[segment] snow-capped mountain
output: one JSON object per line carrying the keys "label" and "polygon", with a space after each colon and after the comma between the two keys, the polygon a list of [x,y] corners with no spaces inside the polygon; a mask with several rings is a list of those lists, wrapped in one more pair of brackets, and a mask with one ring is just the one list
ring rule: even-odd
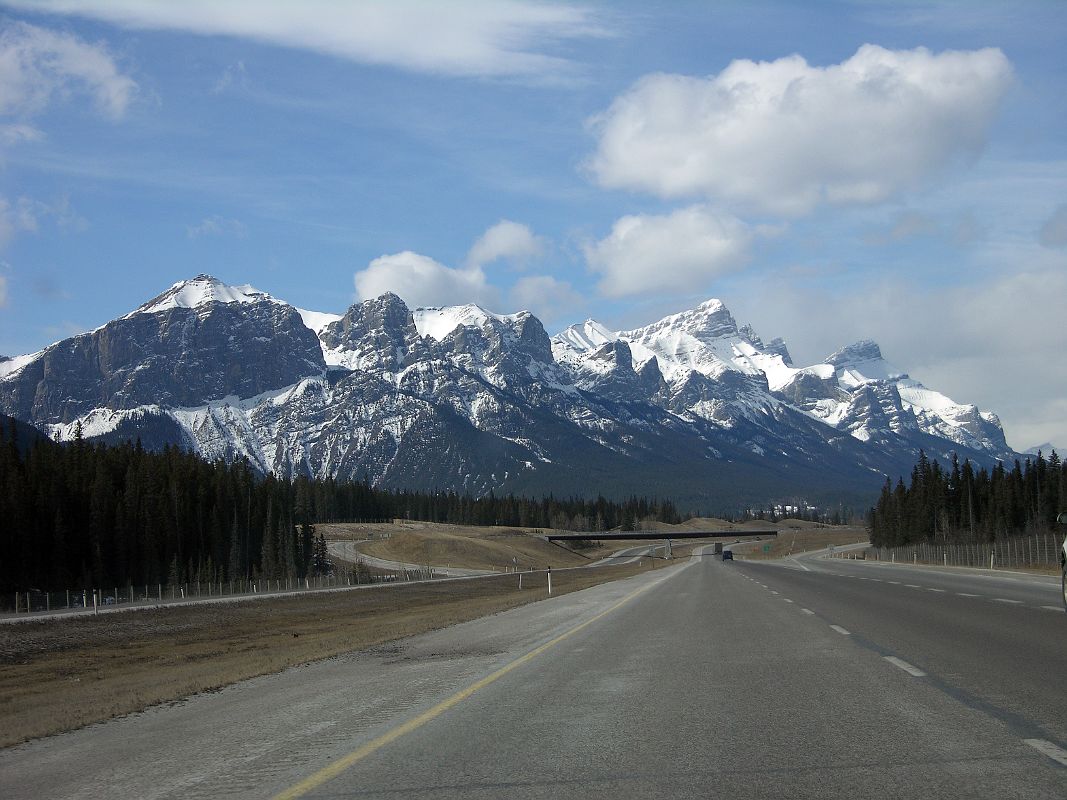
{"label": "snow-capped mountain", "polygon": [[539,320],[528,312],[500,316],[474,305],[411,310],[392,293],[354,305],[342,316],[297,309],[249,286],[231,287],[202,274],[177,284],[122,318],[29,355],[0,362],[0,409],[59,438],[70,438],[79,425],[84,435],[116,440],[139,436],[147,447],[177,442],[210,458],[246,458],[265,472],[369,479],[383,486],[490,491],[669,495],[700,509],[773,495],[862,496],[891,474],[909,470],[920,447],[940,458],[953,451],[981,462],[1011,456],[997,417],[928,389],[885,361],[874,342],[857,342],[808,367],[796,367],[780,338],[765,344],[749,326],[740,326],[718,299],[631,331],[615,332],[591,319],[549,338]]}

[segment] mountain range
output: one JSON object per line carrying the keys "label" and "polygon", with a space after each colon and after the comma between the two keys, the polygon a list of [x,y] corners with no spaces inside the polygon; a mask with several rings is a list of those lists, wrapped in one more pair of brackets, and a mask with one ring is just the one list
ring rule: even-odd
{"label": "mountain range", "polygon": [[551,336],[530,312],[496,315],[476,305],[411,309],[394,293],[354,304],[341,316],[303,310],[247,286],[228,286],[206,274],[176,284],[129,314],[31,354],[0,360],[0,410],[61,440],[77,435],[111,442],[139,437],[146,448],[179,445],[213,459],[247,459],[264,473],[368,480],[381,487],[621,497],[632,494],[670,496],[685,510],[722,510],[775,499],[803,497],[816,502],[868,503],[887,476],[908,475],[920,449],[942,460],[954,454],[984,464],[1015,458],[996,416],[927,388],[887,362],[874,341],[845,346],[816,365],[796,366],[781,338],[765,342],[748,325],[739,325],[723,303],[714,299],[632,331],[613,331],[591,319]]}

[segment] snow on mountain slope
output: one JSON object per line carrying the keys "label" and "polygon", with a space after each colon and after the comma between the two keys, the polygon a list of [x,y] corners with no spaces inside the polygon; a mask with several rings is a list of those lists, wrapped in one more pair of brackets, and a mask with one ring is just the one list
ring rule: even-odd
{"label": "snow on mountain slope", "polygon": [[160,295],[137,308],[127,316],[138,314],[150,314],[174,308],[193,308],[209,303],[240,303],[247,304],[265,302],[284,304],[268,294],[260,291],[249,285],[230,286],[209,275],[201,274],[192,279],[177,282]]}
{"label": "snow on mountain slope", "polygon": [[0,361],[0,380],[17,372],[40,357],[44,352],[43,350],[35,353],[17,356]]}
{"label": "snow on mountain slope", "polygon": [[626,342],[632,357],[632,366],[639,369],[653,358],[670,390],[660,398],[666,407],[730,425],[743,417],[757,422],[774,412],[781,400],[829,427],[846,431],[858,440],[867,442],[888,432],[905,437],[907,430],[916,430],[972,448],[1002,453],[1008,450],[996,415],[957,403],[941,393],[928,389],[885,360],[877,344],[867,339],[838,350],[822,363],[801,367],[793,365],[784,341],[775,338],[768,347],[748,325],[739,326],[721,300],[711,299],[690,310],[671,315],[649,325],[629,331],[613,332],[593,320],[571,327],[552,338],[555,360],[572,371],[577,385],[594,390],[608,383],[608,372],[625,372],[626,367],[607,357],[610,342]]}
{"label": "snow on mountain slope", "polygon": [[529,316],[529,311],[510,315],[494,314],[473,303],[460,306],[415,308],[412,312],[413,320],[419,335],[429,337],[437,341],[443,340],[458,327],[483,328],[491,319],[510,327],[524,315]]}
{"label": "snow on mountain slope", "polygon": [[599,464],[601,481],[589,491],[616,491],[623,474],[640,486],[663,479],[662,491],[672,492],[680,480],[699,493],[724,475],[745,474],[771,486],[794,480],[867,483],[873,474],[910,464],[920,446],[937,455],[954,448],[989,458],[1012,457],[996,416],[929,389],[885,361],[875,342],[858,342],[811,366],[796,366],[780,338],[765,344],[750,326],[739,326],[722,301],[714,300],[631,331],[616,332],[591,319],[550,337],[531,313],[495,314],[475,305],[411,309],[394,293],[354,304],[342,316],[298,309],[249,287],[231,287],[203,275],[177,284],[124,317],[30,355],[0,361],[0,409],[67,439],[81,423],[83,434],[118,440],[132,436],[194,448],[209,458],[246,458],[266,473],[370,478],[381,485],[463,488],[482,492],[505,485],[581,492],[591,464]]}
{"label": "snow on mountain slope", "polygon": [[299,314],[306,327],[318,336],[328,325],[341,319],[341,315],[323,312],[319,312],[296,308],[297,313]]}

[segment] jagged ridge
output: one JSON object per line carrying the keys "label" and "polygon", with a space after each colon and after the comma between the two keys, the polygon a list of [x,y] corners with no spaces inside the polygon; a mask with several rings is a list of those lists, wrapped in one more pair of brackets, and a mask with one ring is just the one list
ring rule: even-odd
{"label": "jagged ridge", "polygon": [[884,473],[907,470],[920,446],[936,456],[955,450],[978,461],[1012,456],[996,416],[952,401],[887,363],[875,342],[859,342],[830,355],[823,363],[797,368],[781,338],[765,344],[750,326],[739,326],[723,303],[715,299],[633,331],[615,332],[590,319],[549,338],[538,318],[528,313],[497,315],[474,305],[411,310],[393,293],[354,305],[341,317],[299,310],[249,286],[231,287],[203,274],[178,284],[122,318],[31,355],[0,362],[0,408],[63,439],[79,424],[89,436],[143,435],[152,446],[168,441],[196,448],[207,457],[246,458],[266,472],[369,479],[382,486],[622,495],[654,491],[691,502],[698,508],[773,494],[861,493],[876,488]]}

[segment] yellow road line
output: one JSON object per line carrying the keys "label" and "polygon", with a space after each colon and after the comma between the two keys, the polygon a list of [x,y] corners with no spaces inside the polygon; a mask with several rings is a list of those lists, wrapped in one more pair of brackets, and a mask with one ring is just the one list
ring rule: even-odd
{"label": "yellow road line", "polygon": [[609,614],[663,581],[660,580],[637,589],[600,613],[518,658],[436,705],[414,718],[381,735],[275,796],[272,800],[295,800],[336,777],[355,764],[390,743],[419,728],[465,700],[475,693]]}

